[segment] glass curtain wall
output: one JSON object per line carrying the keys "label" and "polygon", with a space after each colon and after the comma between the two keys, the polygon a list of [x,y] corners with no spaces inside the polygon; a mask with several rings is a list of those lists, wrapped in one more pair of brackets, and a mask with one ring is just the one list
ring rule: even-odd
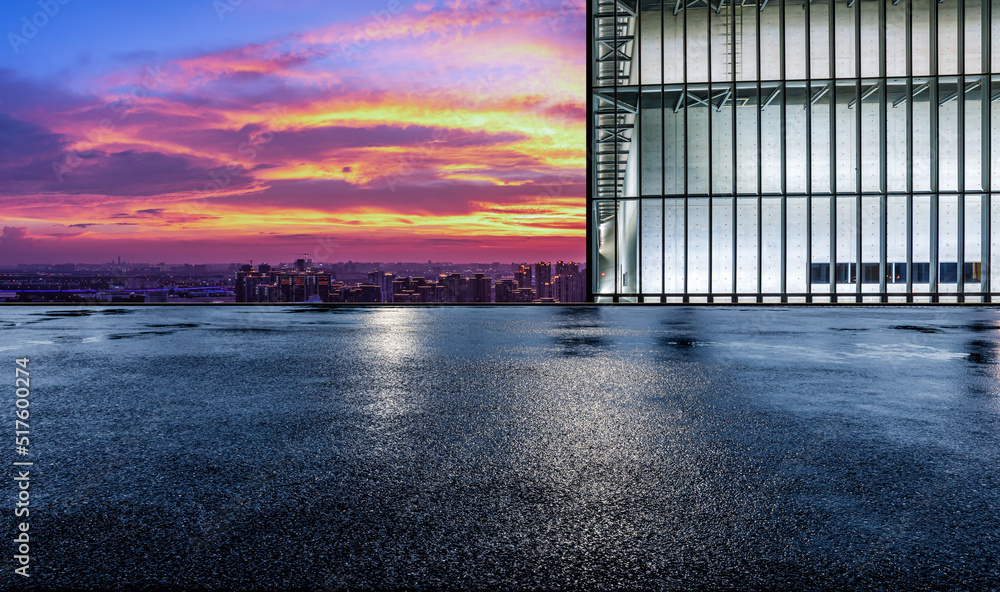
{"label": "glass curtain wall", "polygon": [[856,302],[989,301],[997,299],[997,217],[1000,210],[1000,75],[1000,8],[985,0],[590,0],[588,219],[591,296],[599,302]]}

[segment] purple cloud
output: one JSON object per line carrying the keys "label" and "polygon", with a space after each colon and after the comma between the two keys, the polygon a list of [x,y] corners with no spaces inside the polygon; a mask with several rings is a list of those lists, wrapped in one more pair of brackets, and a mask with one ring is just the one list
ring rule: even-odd
{"label": "purple cloud", "polygon": [[80,154],[68,154],[56,159],[38,160],[26,166],[0,171],[0,194],[17,195],[44,193],[59,193],[71,195],[89,194],[113,196],[151,196],[211,188],[246,188],[254,183],[253,177],[239,165],[230,168],[206,166],[189,157],[153,152],[127,150],[114,153],[96,151]]}
{"label": "purple cloud", "polygon": [[27,227],[4,226],[0,238],[0,249],[9,252],[26,250],[34,246],[34,239],[29,236]]}

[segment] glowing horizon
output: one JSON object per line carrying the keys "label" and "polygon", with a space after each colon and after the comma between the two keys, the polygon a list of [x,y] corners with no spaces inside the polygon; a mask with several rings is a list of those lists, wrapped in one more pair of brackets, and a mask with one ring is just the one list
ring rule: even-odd
{"label": "glowing horizon", "polygon": [[43,262],[97,263],[119,256],[133,261],[166,262],[282,261],[311,252],[320,260],[419,261],[510,261],[542,258],[581,259],[584,251],[584,5],[564,1],[390,2],[362,11],[348,2],[183,0],[171,14],[149,15],[125,11],[123,1],[107,1],[105,31],[139,30],[101,43],[73,35],[99,17],[88,5],[60,0],[58,11],[35,19],[45,3],[15,1],[0,9],[9,39],[0,59],[0,227],[0,264]]}

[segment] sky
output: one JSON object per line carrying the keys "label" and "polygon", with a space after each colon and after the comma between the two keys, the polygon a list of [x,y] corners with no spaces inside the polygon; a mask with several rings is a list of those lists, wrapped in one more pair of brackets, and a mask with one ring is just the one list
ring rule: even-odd
{"label": "sky", "polygon": [[583,259],[585,250],[585,6],[582,0],[148,0],[3,0],[0,19],[0,263],[97,263],[117,259],[148,263],[279,262],[307,256],[319,261],[438,261],[471,262]]}

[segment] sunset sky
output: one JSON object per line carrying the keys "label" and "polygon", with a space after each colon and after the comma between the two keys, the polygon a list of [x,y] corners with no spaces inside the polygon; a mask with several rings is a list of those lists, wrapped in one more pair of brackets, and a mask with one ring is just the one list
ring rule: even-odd
{"label": "sunset sky", "polygon": [[505,261],[584,258],[585,176],[585,6],[582,0],[375,1],[307,0],[172,0],[168,3],[116,0],[4,0],[0,16],[0,263],[133,261],[174,262],[288,261],[306,255],[321,261]]}

